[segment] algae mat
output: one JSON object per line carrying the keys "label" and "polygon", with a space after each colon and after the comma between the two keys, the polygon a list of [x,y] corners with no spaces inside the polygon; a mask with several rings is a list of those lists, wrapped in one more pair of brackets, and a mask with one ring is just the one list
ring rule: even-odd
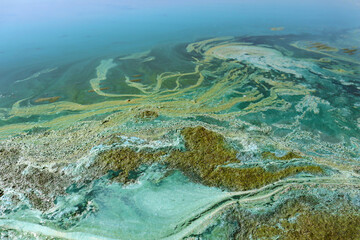
{"label": "algae mat", "polygon": [[35,239],[325,239],[327,235],[332,239],[360,239],[360,158],[360,76],[359,55],[353,48],[357,43],[353,36],[354,31],[349,31],[336,38],[327,36],[293,35],[212,38],[173,46],[164,46],[137,53],[113,55],[74,63],[70,65],[45,68],[14,80],[10,88],[42,86],[42,90],[25,92],[21,98],[10,98],[3,102],[0,111],[0,230],[2,238]]}

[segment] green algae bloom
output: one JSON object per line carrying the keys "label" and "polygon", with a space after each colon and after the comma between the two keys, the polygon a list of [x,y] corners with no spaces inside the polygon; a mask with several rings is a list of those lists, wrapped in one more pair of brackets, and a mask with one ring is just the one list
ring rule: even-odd
{"label": "green algae bloom", "polygon": [[[113,52],[100,58],[88,58],[57,66],[30,66],[3,76],[12,79],[9,89],[13,87],[16,94],[0,94],[0,238],[13,239],[53,239],[323,239],[359,239],[359,165],[360,145],[359,62],[356,42],[358,31],[347,30],[338,35],[327,36],[290,34],[207,38],[173,45],[169,43],[150,49],[126,52]],[[286,32],[291,28],[278,27],[271,29]]]}
{"label": "green algae bloom", "polygon": [[[170,154],[166,155],[165,151],[157,151],[153,153],[144,151],[138,151],[128,148],[113,149],[103,152],[98,156],[97,163],[92,167],[102,169],[102,174],[105,174],[108,170],[120,171],[119,175],[115,179],[123,183],[127,182],[131,171],[136,171],[142,163],[149,165],[157,161],[168,163],[170,167],[178,169],[195,181],[199,181],[209,186],[215,186],[234,191],[247,190],[264,186],[268,184],[301,172],[306,172],[315,174],[324,173],[323,169],[319,166],[292,166],[273,172],[268,171],[260,167],[246,168],[240,168],[224,167],[228,164],[241,162],[236,157],[236,151],[227,144],[224,137],[220,134],[209,130],[201,126],[184,128],[181,132],[185,142],[185,150],[170,150]],[[299,156],[289,153],[283,157],[279,158],[279,160],[291,159]]]}
{"label": "green algae bloom", "polygon": [[99,169],[102,175],[106,174],[110,170],[120,173],[115,179],[116,180],[124,183],[129,181],[129,174],[133,171],[137,170],[141,164],[147,164],[149,165],[160,159],[161,156],[165,154],[164,152],[149,153],[147,152],[137,152],[132,149],[128,148],[123,148],[119,149],[113,149],[99,154],[96,164],[93,165],[93,168]]}
{"label": "green algae bloom", "polygon": [[269,152],[264,152],[263,151],[262,156],[264,159],[283,160],[290,160],[298,158],[302,158],[301,157],[300,155],[293,152],[289,152],[284,155],[280,157],[276,156],[275,153]]}

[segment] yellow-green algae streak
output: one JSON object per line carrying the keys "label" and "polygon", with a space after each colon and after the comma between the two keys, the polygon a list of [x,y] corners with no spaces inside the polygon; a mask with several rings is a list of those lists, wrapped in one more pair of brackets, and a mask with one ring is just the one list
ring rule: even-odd
{"label": "yellow-green algae streak", "polygon": [[[100,90],[99,82],[104,81],[107,71],[115,66],[112,59],[103,60],[97,68],[97,78],[89,80],[93,89],[97,94],[109,97],[122,97],[127,99],[121,100],[111,100],[88,105],[83,105],[71,102],[61,101],[55,103],[38,105],[29,107],[20,107],[22,100],[18,101],[9,111],[9,120],[16,117],[26,118],[35,115],[50,115],[59,114],[65,111],[74,111],[74,114],[58,117],[50,121],[41,123],[10,124],[0,127],[0,137],[3,138],[19,132],[30,129],[37,126],[46,127],[53,129],[59,129],[67,127],[74,123],[92,116],[104,114],[116,111],[122,111],[123,113],[119,120],[123,122],[127,121],[138,113],[136,109],[152,108],[157,109],[160,115],[172,117],[181,116],[193,116],[199,114],[217,114],[217,117],[228,117],[232,115],[244,115],[249,113],[271,108],[282,109],[287,109],[287,103],[282,100],[278,99],[278,95],[307,95],[313,91],[299,84],[295,84],[290,80],[282,79],[277,81],[264,78],[262,74],[249,73],[249,67],[245,65],[239,65],[236,61],[222,64],[216,71],[230,70],[221,80],[214,83],[211,87],[204,91],[199,91],[204,79],[202,71],[212,64],[208,62],[213,58],[209,49],[210,52],[206,52],[202,60],[194,59],[194,63],[195,67],[193,72],[185,73],[165,73],[158,75],[153,86],[146,86],[148,91],[142,91],[142,94],[107,94]],[[240,96],[224,101],[223,97],[226,92],[233,91],[249,82],[253,82],[261,87],[262,82],[269,84],[271,87],[267,90],[271,93],[269,97],[265,97],[256,89],[249,91],[242,92]],[[249,106],[240,112],[221,114],[217,113],[228,110],[237,104],[249,102]],[[191,85],[184,88],[179,87],[181,83],[188,76],[196,76],[197,80]],[[177,86],[173,89],[162,89],[162,84],[166,81],[175,81]],[[187,99],[182,96],[186,94],[193,94],[192,99]],[[129,86],[142,90],[145,86],[131,85]],[[194,49],[194,51],[201,51],[193,46],[189,49]],[[214,39],[208,42],[214,42],[219,39]],[[262,47],[257,50],[262,53]],[[126,82],[129,84],[135,84],[137,83]],[[132,97],[130,101],[126,98]]]}
{"label": "yellow-green algae streak", "polygon": [[[2,109],[2,120],[9,123],[0,127],[0,162],[6,167],[1,178],[0,198],[4,195],[12,196],[14,204],[25,200],[29,207],[43,212],[33,212],[28,218],[12,212],[12,219],[0,218],[0,231],[8,229],[71,239],[144,239],[145,234],[154,239],[177,239],[201,237],[211,233],[213,239],[317,239],[355,239],[359,237],[357,206],[360,168],[356,156],[360,141],[353,136],[341,143],[325,134],[321,135],[305,130],[309,114],[315,119],[325,111],[337,114],[335,109],[329,110],[330,103],[316,95],[318,90],[306,82],[309,73],[318,76],[325,74],[316,64],[333,64],[334,60],[349,61],[347,56],[338,56],[324,44],[304,51],[317,51],[332,59],[325,61],[318,59],[292,59],[280,46],[256,45],[229,37],[204,40],[186,45],[187,57],[191,57],[193,69],[188,72],[162,72],[148,81],[131,82],[130,75],[123,74],[118,80],[127,88],[116,94],[100,86],[108,80],[109,73],[117,69],[122,61],[138,61],[143,64],[156,61],[159,57],[151,56],[151,50],[123,57],[102,59],[96,68],[94,78],[88,80],[93,93],[106,98],[101,102],[86,105],[67,101],[24,106],[27,99],[18,100],[10,109]],[[320,203],[316,205],[301,199],[297,202],[292,200],[307,193],[308,189],[320,189],[321,194],[311,193],[317,201],[332,202],[329,192],[346,190],[347,205],[341,201],[341,209],[326,208]],[[282,114],[288,118],[271,124],[272,114]],[[35,115],[49,120],[29,121]],[[292,45],[300,49],[302,45],[298,42]],[[21,186],[21,181],[27,181],[26,186]],[[36,194],[29,194],[36,187]],[[36,219],[43,219],[41,226]],[[17,184],[9,185],[9,179]],[[30,119],[22,122],[17,119]],[[116,217],[122,220],[117,224]],[[14,173],[21,177],[10,176]]]}

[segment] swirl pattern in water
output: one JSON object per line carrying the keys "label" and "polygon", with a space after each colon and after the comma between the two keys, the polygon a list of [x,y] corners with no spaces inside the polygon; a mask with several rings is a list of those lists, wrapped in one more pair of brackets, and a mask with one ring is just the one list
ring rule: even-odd
{"label": "swirl pattern in water", "polygon": [[[20,72],[9,74],[12,78],[1,95],[0,112],[0,231],[3,239],[360,239],[360,164],[360,90],[359,29],[342,31],[339,35],[284,35],[220,37],[179,44],[164,44],[145,51],[76,61],[70,64],[46,66],[42,69],[29,67]],[[272,31],[282,31],[283,27],[275,27]]]}

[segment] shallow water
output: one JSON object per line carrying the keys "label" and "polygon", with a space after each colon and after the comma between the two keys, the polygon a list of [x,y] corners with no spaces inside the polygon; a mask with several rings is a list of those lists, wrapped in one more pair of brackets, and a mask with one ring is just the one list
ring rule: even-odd
{"label": "shallow water", "polygon": [[[163,1],[78,1],[28,2],[18,0],[0,3],[0,115],[0,239],[262,239],[294,236],[301,231],[315,231],[301,221],[308,216],[336,216],[324,218],[325,228],[320,223],[314,233],[320,238],[332,226],[347,226],[348,239],[356,239],[360,233],[359,228],[343,221],[342,217],[359,222],[360,124],[360,5],[355,1],[256,1],[183,1],[178,3]],[[314,211],[313,215],[307,213],[307,206]],[[334,230],[335,236],[343,234],[340,230]]]}

